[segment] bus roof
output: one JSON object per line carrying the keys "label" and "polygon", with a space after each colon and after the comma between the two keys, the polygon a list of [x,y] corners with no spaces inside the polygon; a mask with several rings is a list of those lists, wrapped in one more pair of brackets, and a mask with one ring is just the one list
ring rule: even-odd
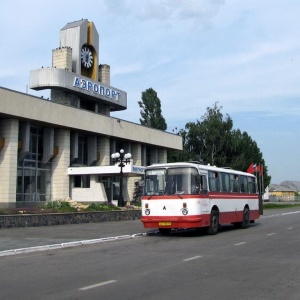
{"label": "bus roof", "polygon": [[211,171],[220,172],[224,172],[239,175],[244,175],[252,177],[256,177],[253,174],[245,172],[234,170],[230,168],[226,167],[219,167],[208,165],[203,165],[199,162],[195,162],[194,161],[190,162],[186,162],[168,163],[163,163],[153,164],[149,166],[146,167],[146,171],[147,169],[160,168],[178,167],[182,166],[183,167],[196,167],[200,170]]}

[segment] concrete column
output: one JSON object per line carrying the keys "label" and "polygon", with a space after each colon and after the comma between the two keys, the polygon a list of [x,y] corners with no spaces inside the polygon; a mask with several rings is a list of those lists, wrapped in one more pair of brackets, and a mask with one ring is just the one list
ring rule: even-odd
{"label": "concrete column", "polygon": [[101,64],[99,65],[98,80],[101,82],[105,84],[110,85],[110,66],[106,64]]}
{"label": "concrete column", "polygon": [[110,106],[102,103],[98,103],[97,106],[96,112],[103,115],[110,116]]}
{"label": "concrete column", "polygon": [[133,176],[135,177],[129,176],[131,177],[126,177],[127,185],[127,189],[126,198],[124,194],[124,197],[125,205],[127,201],[132,201],[133,199],[134,186],[134,182],[136,179],[140,179],[140,177]]}
{"label": "concrete column", "polygon": [[6,203],[7,206],[9,202],[10,203],[16,203],[16,193],[17,171],[18,145],[18,141],[19,121],[15,119],[6,119],[0,121],[0,138],[4,139],[4,146],[0,152],[0,172],[1,176],[0,191],[0,204]]}
{"label": "concrete column", "polygon": [[54,146],[58,146],[58,152],[57,156],[53,159],[52,164],[53,171],[52,176],[52,200],[65,199],[69,198],[69,175],[67,174],[67,170],[70,165],[70,131],[66,129],[56,129],[55,132]]}
{"label": "concrete column", "polygon": [[[101,64],[99,65],[98,74],[98,81],[104,83],[102,84],[110,85],[110,66],[106,64]],[[110,116],[110,106],[102,103],[100,104],[99,102],[98,107],[98,113],[103,114],[107,116]]]}
{"label": "concrete column", "polygon": [[139,166],[143,165],[142,164],[142,148],[140,143],[132,143],[131,150],[133,160],[133,164]]}
{"label": "concrete column", "polygon": [[158,163],[167,163],[167,150],[165,149],[160,149],[162,148],[158,149]]}
{"label": "concrete column", "polygon": [[[142,166],[142,147],[140,143],[132,143],[131,146],[131,150],[133,162],[133,165],[140,166]],[[134,200],[133,199],[133,194],[135,186],[134,185],[135,180],[140,179],[143,177],[141,176],[131,176],[133,177],[128,177],[127,187],[128,189],[128,201]]]}
{"label": "concrete column", "polygon": [[99,159],[96,164],[96,165],[101,166],[109,166],[110,164],[110,141],[109,137],[101,136],[103,137],[98,137],[97,147],[97,151],[99,154]]}
{"label": "concrete column", "polygon": [[56,68],[65,69],[69,71],[72,71],[72,49],[69,47],[65,47],[61,48],[52,50],[52,67]]}
{"label": "concrete column", "polygon": [[52,89],[50,94],[51,96],[51,100],[56,102],[59,103],[66,105],[71,105],[71,98],[67,92],[59,90],[54,90]]}

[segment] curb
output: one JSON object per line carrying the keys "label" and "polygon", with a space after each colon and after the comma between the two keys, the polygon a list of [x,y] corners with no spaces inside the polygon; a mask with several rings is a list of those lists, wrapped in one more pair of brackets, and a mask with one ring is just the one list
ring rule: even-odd
{"label": "curb", "polygon": [[136,233],[138,234],[129,235],[125,235],[113,237],[110,237],[95,239],[76,241],[63,243],[31,247],[23,248],[0,251],[0,257],[1,257],[20,254],[25,254],[30,253],[50,250],[54,250],[66,248],[75,247],[94,244],[99,243],[121,240],[133,239],[134,238],[143,237],[147,235],[147,233]]}

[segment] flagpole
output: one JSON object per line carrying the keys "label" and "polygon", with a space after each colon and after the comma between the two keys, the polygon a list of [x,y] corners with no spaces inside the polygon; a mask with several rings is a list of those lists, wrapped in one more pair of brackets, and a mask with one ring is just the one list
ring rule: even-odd
{"label": "flagpole", "polygon": [[260,162],[259,166],[259,170],[260,186],[261,194],[260,199],[260,203],[259,207],[260,215],[263,215],[263,191],[264,193],[263,184],[263,179],[261,175],[262,173],[263,175],[262,167],[263,169],[263,165]]}
{"label": "flagpole", "polygon": [[264,167],[262,163],[261,170],[261,175],[262,185],[263,191],[265,191],[264,186],[264,168],[263,170]]}

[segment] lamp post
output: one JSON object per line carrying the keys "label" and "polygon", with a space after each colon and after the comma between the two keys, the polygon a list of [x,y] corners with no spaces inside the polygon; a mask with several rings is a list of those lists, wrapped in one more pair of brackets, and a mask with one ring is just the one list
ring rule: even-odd
{"label": "lamp post", "polygon": [[124,168],[126,164],[130,163],[132,155],[130,153],[124,154],[124,150],[122,149],[121,148],[120,152],[113,153],[111,156],[113,163],[118,163],[118,165],[120,168],[120,191],[118,199],[118,205],[119,207],[124,206],[123,190],[123,166]]}

